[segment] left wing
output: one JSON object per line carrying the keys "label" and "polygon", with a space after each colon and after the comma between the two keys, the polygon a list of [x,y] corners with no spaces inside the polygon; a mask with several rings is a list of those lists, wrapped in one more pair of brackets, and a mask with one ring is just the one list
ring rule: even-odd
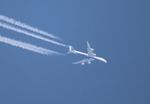
{"label": "left wing", "polygon": [[87,50],[88,56],[91,56],[92,57],[97,55],[94,53],[94,49],[92,48],[91,47],[88,41],[87,42]]}

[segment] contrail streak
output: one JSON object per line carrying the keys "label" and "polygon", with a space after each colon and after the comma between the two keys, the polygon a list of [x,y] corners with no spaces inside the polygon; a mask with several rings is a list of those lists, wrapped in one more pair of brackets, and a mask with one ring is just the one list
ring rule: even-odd
{"label": "contrail streak", "polygon": [[15,20],[12,18],[6,17],[8,16],[0,15],[0,20],[4,21],[11,24],[18,26],[24,29],[29,30],[36,33],[49,37],[55,39],[61,39],[59,37],[55,36],[44,31],[39,29],[26,24],[19,21]]}
{"label": "contrail streak", "polygon": [[4,37],[0,35],[0,42],[11,45],[12,46],[19,47],[20,48],[34,52],[45,55],[53,55],[54,54],[61,55],[61,53],[54,51],[44,48],[40,47],[27,43],[15,40],[10,38]]}
{"label": "contrail streak", "polygon": [[64,44],[53,40],[37,35],[33,33],[31,33],[25,30],[21,29],[18,28],[5,23],[0,22],[0,27],[6,28],[6,29],[14,31],[20,33],[24,34],[28,36],[30,36],[34,38],[42,40],[50,43],[64,47],[68,47]]}

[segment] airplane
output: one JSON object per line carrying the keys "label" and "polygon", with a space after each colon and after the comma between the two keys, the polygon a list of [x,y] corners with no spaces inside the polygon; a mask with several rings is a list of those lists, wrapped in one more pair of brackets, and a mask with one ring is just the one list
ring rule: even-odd
{"label": "airplane", "polygon": [[92,48],[91,47],[88,41],[87,42],[87,53],[82,52],[77,50],[73,48],[74,47],[70,45],[68,46],[69,48],[68,55],[69,53],[82,55],[88,57],[84,59],[76,62],[73,62],[73,64],[78,64],[85,65],[85,63],[90,64],[91,64],[92,61],[96,60],[101,61],[105,63],[107,63],[107,60],[101,57],[96,56],[95,52],[94,54],[94,49]]}

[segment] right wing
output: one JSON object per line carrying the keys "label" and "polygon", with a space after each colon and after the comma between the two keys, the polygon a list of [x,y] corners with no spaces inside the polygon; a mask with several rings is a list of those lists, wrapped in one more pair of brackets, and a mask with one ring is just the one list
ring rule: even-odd
{"label": "right wing", "polygon": [[85,59],[75,62],[71,63],[74,64],[79,64],[84,65],[86,63],[90,64],[92,60],[93,61],[95,60],[91,58],[87,59]]}

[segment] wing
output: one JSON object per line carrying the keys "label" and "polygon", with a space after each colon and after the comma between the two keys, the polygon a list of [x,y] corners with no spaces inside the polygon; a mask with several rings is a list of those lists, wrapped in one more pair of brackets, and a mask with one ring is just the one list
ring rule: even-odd
{"label": "wing", "polygon": [[86,60],[87,60],[89,59],[85,59],[78,61],[72,63],[75,64],[80,64],[84,65]]}
{"label": "wing", "polygon": [[94,54],[94,49],[92,48],[91,47],[88,41],[87,42],[87,51],[89,56],[96,56],[95,52]]}
{"label": "wing", "polygon": [[85,59],[75,62],[72,63],[75,64],[79,64],[84,65],[86,63],[90,64],[92,60],[93,61],[95,60],[92,58],[88,58],[90,59]]}
{"label": "wing", "polygon": [[88,41],[87,42],[87,51],[89,51],[93,52],[94,51],[93,47],[92,49]]}

